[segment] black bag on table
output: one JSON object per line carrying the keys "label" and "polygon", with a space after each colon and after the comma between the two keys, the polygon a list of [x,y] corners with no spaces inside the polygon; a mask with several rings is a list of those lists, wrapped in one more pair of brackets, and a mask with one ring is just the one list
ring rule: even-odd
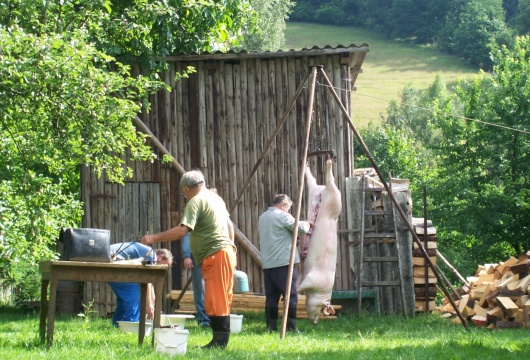
{"label": "black bag on table", "polygon": [[61,229],[59,240],[63,248],[61,256],[61,260],[89,262],[98,262],[111,263],[110,245],[110,230],[103,229],[81,228],[69,228],[65,229]]}

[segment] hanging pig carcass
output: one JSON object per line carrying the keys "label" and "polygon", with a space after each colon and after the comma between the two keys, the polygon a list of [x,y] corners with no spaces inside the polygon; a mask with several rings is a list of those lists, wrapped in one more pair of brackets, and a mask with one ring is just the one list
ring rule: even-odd
{"label": "hanging pig carcass", "polygon": [[307,166],[306,177],[310,202],[307,220],[313,222],[314,226],[305,236],[301,250],[301,257],[306,260],[303,265],[303,273],[298,282],[297,290],[306,294],[306,311],[309,318],[313,323],[317,323],[321,312],[326,315],[335,314],[330,302],[335,278],[337,251],[337,222],[342,208],[340,191],[335,184],[332,169],[332,159],[327,159],[326,184],[319,186]]}

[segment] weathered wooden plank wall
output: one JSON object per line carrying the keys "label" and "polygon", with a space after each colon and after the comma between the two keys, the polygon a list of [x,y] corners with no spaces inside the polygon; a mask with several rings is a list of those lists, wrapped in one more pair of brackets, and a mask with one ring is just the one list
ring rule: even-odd
{"label": "weathered wooden plank wall", "polygon": [[[215,187],[231,209],[249,173],[257,162],[300,84],[314,66],[321,66],[349,111],[351,92],[369,46],[364,43],[361,47],[354,46],[273,53],[239,53],[174,56],[167,58],[169,69],[160,76],[172,87],[172,92],[161,92],[151,98],[151,111],[139,116],[160,141],[186,170],[199,169],[204,173],[207,185]],[[340,109],[322,78],[318,78],[314,109],[307,109],[308,83],[292,110],[240,201],[231,215],[234,222],[255,247],[259,248],[257,229],[259,215],[266,210],[275,194],[287,193],[296,204],[303,147],[305,122],[309,110],[312,114],[311,133],[309,151],[334,149],[337,155],[334,171],[335,178],[345,200],[345,183],[354,168],[352,136]],[[98,179],[88,170],[83,171],[83,199],[85,206],[84,226],[110,228],[115,242],[124,241],[127,234],[138,234],[167,229],[178,224],[185,203],[178,185],[180,176],[176,170],[158,160],[148,164],[127,162],[135,171],[133,178],[123,186],[108,184],[104,178]],[[349,266],[349,251],[347,234],[340,234],[335,287],[337,291],[353,289],[353,276]],[[263,292],[262,269],[238,242],[238,269],[247,273],[251,292]],[[189,275],[181,266],[180,241],[161,245],[171,247],[176,259],[167,285],[173,289],[180,289]],[[112,306],[112,296],[101,297],[100,292],[109,288],[86,283],[85,298],[106,299],[95,301],[108,311]],[[308,162],[319,183],[324,183],[325,161],[324,157],[311,157]],[[181,81],[175,81],[175,75],[188,67],[193,66],[197,71]],[[346,207],[339,220],[339,230],[347,227]],[[301,216],[303,221],[307,215],[307,203],[304,195]],[[104,203],[107,198],[116,200]]]}
{"label": "weathered wooden plank wall", "polygon": [[[377,243],[366,241],[363,252],[363,258],[370,257],[399,257],[400,269],[398,262],[362,262],[362,281],[393,281],[402,279],[404,294],[404,308],[408,315],[414,316],[414,284],[412,270],[412,237],[405,225],[403,219],[395,212],[394,221],[392,216],[377,215],[379,231],[383,233],[394,233],[396,243],[381,241]],[[367,209],[371,194],[363,192],[362,186],[363,176],[355,176],[347,180],[346,199],[348,230],[343,230],[350,240],[350,261],[349,266],[352,273],[356,274],[361,260],[360,248],[361,232],[361,225],[364,221],[365,230],[374,227],[371,216],[365,216],[364,220],[361,203],[364,195]],[[381,286],[375,288],[378,293],[379,301],[376,305],[378,313],[385,314],[403,314],[403,303],[399,286]],[[393,189],[396,199],[407,215],[409,223],[411,221],[410,196],[410,189],[397,191]],[[389,211],[394,207],[387,193],[383,191],[380,201],[381,211]],[[402,181],[392,178],[392,184],[397,187]],[[369,187],[368,180],[363,180],[366,182],[365,186]]]}

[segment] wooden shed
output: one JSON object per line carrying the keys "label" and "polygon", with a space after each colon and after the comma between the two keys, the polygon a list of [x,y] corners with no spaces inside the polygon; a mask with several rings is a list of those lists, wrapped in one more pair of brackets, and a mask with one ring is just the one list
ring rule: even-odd
{"label": "wooden shed", "polygon": [[[296,202],[308,111],[312,113],[309,152],[333,149],[337,156],[334,168],[335,179],[346,203],[346,179],[353,176],[353,135],[337,102],[322,77],[317,79],[313,109],[308,109],[309,82],[304,86],[298,98],[295,94],[314,66],[321,66],[348,112],[352,111],[351,94],[369,48],[367,44],[260,53],[238,52],[169,56],[169,70],[160,75],[172,88],[172,92],[161,92],[152,98],[151,111],[138,116],[160,144],[155,150],[161,155],[154,163],[129,162],[135,175],[122,186],[97,177],[86,167],[82,173],[82,199],[85,205],[83,227],[111,229],[112,243],[138,239],[144,234],[158,232],[177,225],[186,202],[179,188],[180,174],[171,163],[163,163],[160,147],[165,148],[185,170],[199,169],[204,173],[208,186],[215,186],[231,211],[231,217],[237,228],[238,269],[247,273],[251,292],[262,293],[263,289],[257,225],[260,214],[266,210],[275,194],[286,193]],[[334,290],[349,290],[354,288],[354,275],[352,270],[347,230],[339,234],[338,257]],[[114,296],[105,283],[86,283],[84,293],[85,302],[94,299],[94,307],[102,314],[113,312]],[[181,289],[189,275],[181,266],[180,240],[161,245],[171,249],[176,259],[169,276],[166,290]],[[322,184],[325,170],[325,157],[309,158],[311,170]],[[191,65],[197,70],[190,76],[175,83],[175,75]],[[347,229],[348,207],[343,207],[338,229]],[[304,194],[300,219],[306,219],[307,205]],[[259,162],[247,189],[242,192],[246,180]],[[276,128],[286,115],[285,125]],[[263,153],[270,142],[270,151]],[[239,194],[242,198],[235,204]],[[292,111],[287,110],[292,102]]]}

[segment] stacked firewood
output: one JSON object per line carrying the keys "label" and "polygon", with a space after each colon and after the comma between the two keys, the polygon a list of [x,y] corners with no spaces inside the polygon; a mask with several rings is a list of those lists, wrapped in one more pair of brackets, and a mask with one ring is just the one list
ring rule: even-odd
{"label": "stacked firewood", "polygon": [[[457,289],[457,293],[451,295],[464,318],[472,321],[478,327],[486,326],[490,328],[506,328],[521,327],[530,328],[530,320],[529,316],[530,310],[530,251],[517,258],[513,257],[504,262],[496,264],[487,264],[479,266],[474,277],[468,277],[469,286]],[[435,310],[444,317],[453,318],[453,322],[459,323],[460,319],[456,316],[456,312],[446,297],[442,305]]]}
{"label": "stacked firewood", "polygon": [[[232,313],[247,312],[258,312],[265,311],[265,297],[264,295],[247,292],[248,293],[234,293],[233,296],[231,310]],[[177,313],[195,313],[195,308],[192,291],[187,291],[185,293],[179,302],[178,308],[173,311]],[[306,295],[298,294],[297,318],[307,318],[307,314],[305,309],[306,299]],[[182,290],[173,290],[168,294],[168,298],[174,301],[177,300]],[[281,317],[283,314],[283,301],[280,301],[279,306],[279,313]],[[321,319],[334,319],[337,317],[331,315],[327,316],[321,315]],[[343,307],[339,305],[332,305],[337,312]]]}
{"label": "stacked firewood", "polygon": [[[416,312],[424,312],[434,310],[436,306],[434,300],[437,293],[437,279],[433,271],[428,265],[424,255],[417,244],[413,241],[413,270],[414,282],[415,308]],[[430,220],[427,221],[427,227],[426,229],[423,218],[412,218],[412,224],[414,229],[432,263],[436,265],[437,255],[437,242],[436,229]]]}

